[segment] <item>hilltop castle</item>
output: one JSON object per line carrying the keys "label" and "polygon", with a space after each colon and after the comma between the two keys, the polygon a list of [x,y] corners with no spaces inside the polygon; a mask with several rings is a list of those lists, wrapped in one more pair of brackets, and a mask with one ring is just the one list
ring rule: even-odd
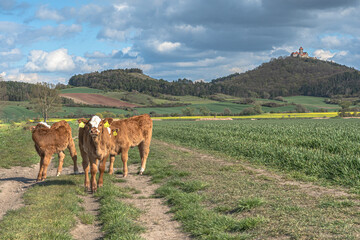
{"label": "hilltop castle", "polygon": [[308,54],[307,52],[303,52],[303,48],[301,46],[299,49],[299,52],[292,52],[290,56],[293,57],[308,58],[309,58]]}

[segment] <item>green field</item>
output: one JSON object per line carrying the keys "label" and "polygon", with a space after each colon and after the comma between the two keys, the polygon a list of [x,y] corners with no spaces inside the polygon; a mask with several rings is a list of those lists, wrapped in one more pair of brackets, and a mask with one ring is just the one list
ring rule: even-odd
{"label": "green field", "polygon": [[356,130],[360,121],[356,119],[349,120],[335,119],[333,120],[294,120],[288,121],[284,120],[250,121],[208,122],[169,122],[155,123],[157,131],[154,131],[154,136],[162,140],[206,150],[211,150],[238,159],[245,158],[254,163],[270,166],[277,169],[324,180],[336,184],[350,186],[360,186],[360,136]]}
{"label": "green field", "polygon": [[321,108],[327,109],[330,111],[332,111],[340,109],[339,105],[327,104],[323,101],[327,98],[318,97],[306,96],[294,96],[292,97],[284,97],[284,101],[285,100],[289,103],[294,103],[303,105],[310,110]]}
{"label": "green field", "polygon": [[[253,105],[240,104],[232,103],[233,100],[239,100],[239,98],[230,99],[227,95],[221,96],[227,100],[221,102],[199,97],[189,96],[163,96],[160,98],[155,98],[145,94],[134,92],[129,93],[121,92],[106,92],[108,93],[101,93],[106,96],[118,99],[122,99],[125,95],[129,102],[145,106],[136,108],[134,112],[121,109],[113,108],[75,107],[63,107],[61,111],[55,113],[51,113],[49,117],[70,117],[75,114],[78,116],[83,115],[95,114],[99,112],[109,111],[114,113],[128,115],[149,113],[164,114],[182,114],[182,110],[187,107],[194,108],[194,115],[201,115],[200,110],[201,107],[205,107],[213,113],[222,114],[225,109],[229,109],[232,114],[237,114],[246,108],[253,107]],[[32,111],[29,107],[30,106],[28,102],[3,102],[0,106],[0,118],[6,122],[11,121],[19,121],[29,119],[39,118],[41,115]],[[321,108],[326,109],[329,111],[337,111],[340,107],[337,105],[325,104],[323,98],[303,96],[298,96],[296,97],[289,97],[285,98],[289,103],[300,104],[312,111]],[[296,110],[296,105],[286,105],[288,106],[272,107],[262,107],[263,113],[270,112],[275,113],[290,112]],[[191,105],[176,107],[147,107],[144,105],[159,104],[168,104],[170,103],[185,103]],[[84,92],[99,91],[95,89],[85,88],[72,88],[63,90],[70,92]],[[264,99],[255,99],[257,103],[267,102],[270,101],[280,103],[282,102]],[[177,99],[177,101],[172,100]]]}
{"label": "green field", "polygon": [[[353,129],[357,128],[359,120],[332,119],[334,120],[281,120],[196,122],[192,121],[166,121],[154,122],[152,145],[145,174],[151,176],[153,182],[159,184],[155,197],[162,198],[170,206],[174,221],[181,222],[181,230],[197,239],[357,239],[360,233],[359,207],[360,137]],[[49,176],[47,180],[28,189],[24,194],[25,206],[16,210],[9,211],[0,222],[0,239],[72,239],[71,230],[76,226],[78,218],[84,224],[91,224],[94,220],[101,224],[105,239],[140,239],[140,233],[149,231],[138,224],[138,218],[144,213],[126,203],[130,199],[142,200],[136,195],[144,189],[133,189],[122,185],[125,180],[120,177],[121,170],[114,176],[105,175],[105,185],[95,195],[89,196],[99,202],[99,215],[95,217],[84,209],[82,197],[89,194],[83,192],[83,175],[65,175],[58,177]],[[0,147],[0,167],[21,166],[29,166],[39,161],[34,148],[30,131],[17,124],[3,124],[0,129],[0,139],[3,143]],[[129,152],[129,164],[135,163],[139,167],[139,154],[136,147]],[[345,185],[334,190],[315,185]],[[78,133],[77,122],[70,122],[75,137]],[[114,167],[122,169],[121,159],[117,155]],[[68,152],[63,165],[72,165]],[[308,181],[306,182],[295,182],[294,178]],[[350,190],[358,194],[347,195]],[[38,169],[34,168],[34,179]],[[82,159],[79,155],[79,168]],[[130,174],[129,178],[137,177]]]}
{"label": "green field", "polygon": [[75,87],[73,88],[62,89],[61,92],[62,93],[100,93],[104,91],[97,89],[96,89],[85,87]]}

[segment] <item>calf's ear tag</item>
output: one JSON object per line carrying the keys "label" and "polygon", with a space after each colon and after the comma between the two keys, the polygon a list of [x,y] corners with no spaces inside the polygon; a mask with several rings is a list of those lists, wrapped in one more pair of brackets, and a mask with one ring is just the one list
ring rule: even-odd
{"label": "calf's ear tag", "polygon": [[104,127],[108,128],[109,126],[110,128],[110,125],[107,121],[104,125]]}
{"label": "calf's ear tag", "polygon": [[113,136],[117,136],[117,131],[114,131],[113,134]]}
{"label": "calf's ear tag", "polygon": [[79,125],[80,128],[84,128],[85,126],[85,125],[82,121]]}

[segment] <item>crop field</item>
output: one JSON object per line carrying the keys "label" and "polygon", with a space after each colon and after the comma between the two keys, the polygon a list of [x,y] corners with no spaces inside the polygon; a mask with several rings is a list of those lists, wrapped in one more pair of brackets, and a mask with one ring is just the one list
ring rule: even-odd
{"label": "crop field", "polygon": [[269,166],[286,171],[293,171],[307,176],[326,180],[330,182],[350,186],[360,186],[360,135],[358,131],[353,131],[359,127],[359,119],[335,119],[333,120],[297,120],[239,121],[216,121],[182,122],[177,121],[171,122],[154,123],[159,126],[154,134],[159,139],[197,148],[219,152],[233,158],[245,158],[252,162]]}
{"label": "crop field", "polygon": [[85,87],[75,87],[73,88],[62,89],[61,92],[62,93],[100,93],[104,91],[97,89],[96,89]]}

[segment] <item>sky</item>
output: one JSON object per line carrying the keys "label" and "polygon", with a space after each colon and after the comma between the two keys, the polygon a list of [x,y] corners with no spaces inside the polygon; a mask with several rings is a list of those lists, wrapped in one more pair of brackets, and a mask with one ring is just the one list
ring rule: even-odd
{"label": "sky", "polygon": [[0,0],[0,76],[7,81],[66,83],[72,75],[121,68],[139,68],[149,76],[170,81],[185,78],[195,81],[208,81],[237,72],[241,73],[255,68],[261,64],[279,56],[288,56],[302,46],[310,56],[360,69],[360,0],[168,0],[126,0],[122,1],[110,0],[95,1],[75,0],[48,1],[36,0]]}

